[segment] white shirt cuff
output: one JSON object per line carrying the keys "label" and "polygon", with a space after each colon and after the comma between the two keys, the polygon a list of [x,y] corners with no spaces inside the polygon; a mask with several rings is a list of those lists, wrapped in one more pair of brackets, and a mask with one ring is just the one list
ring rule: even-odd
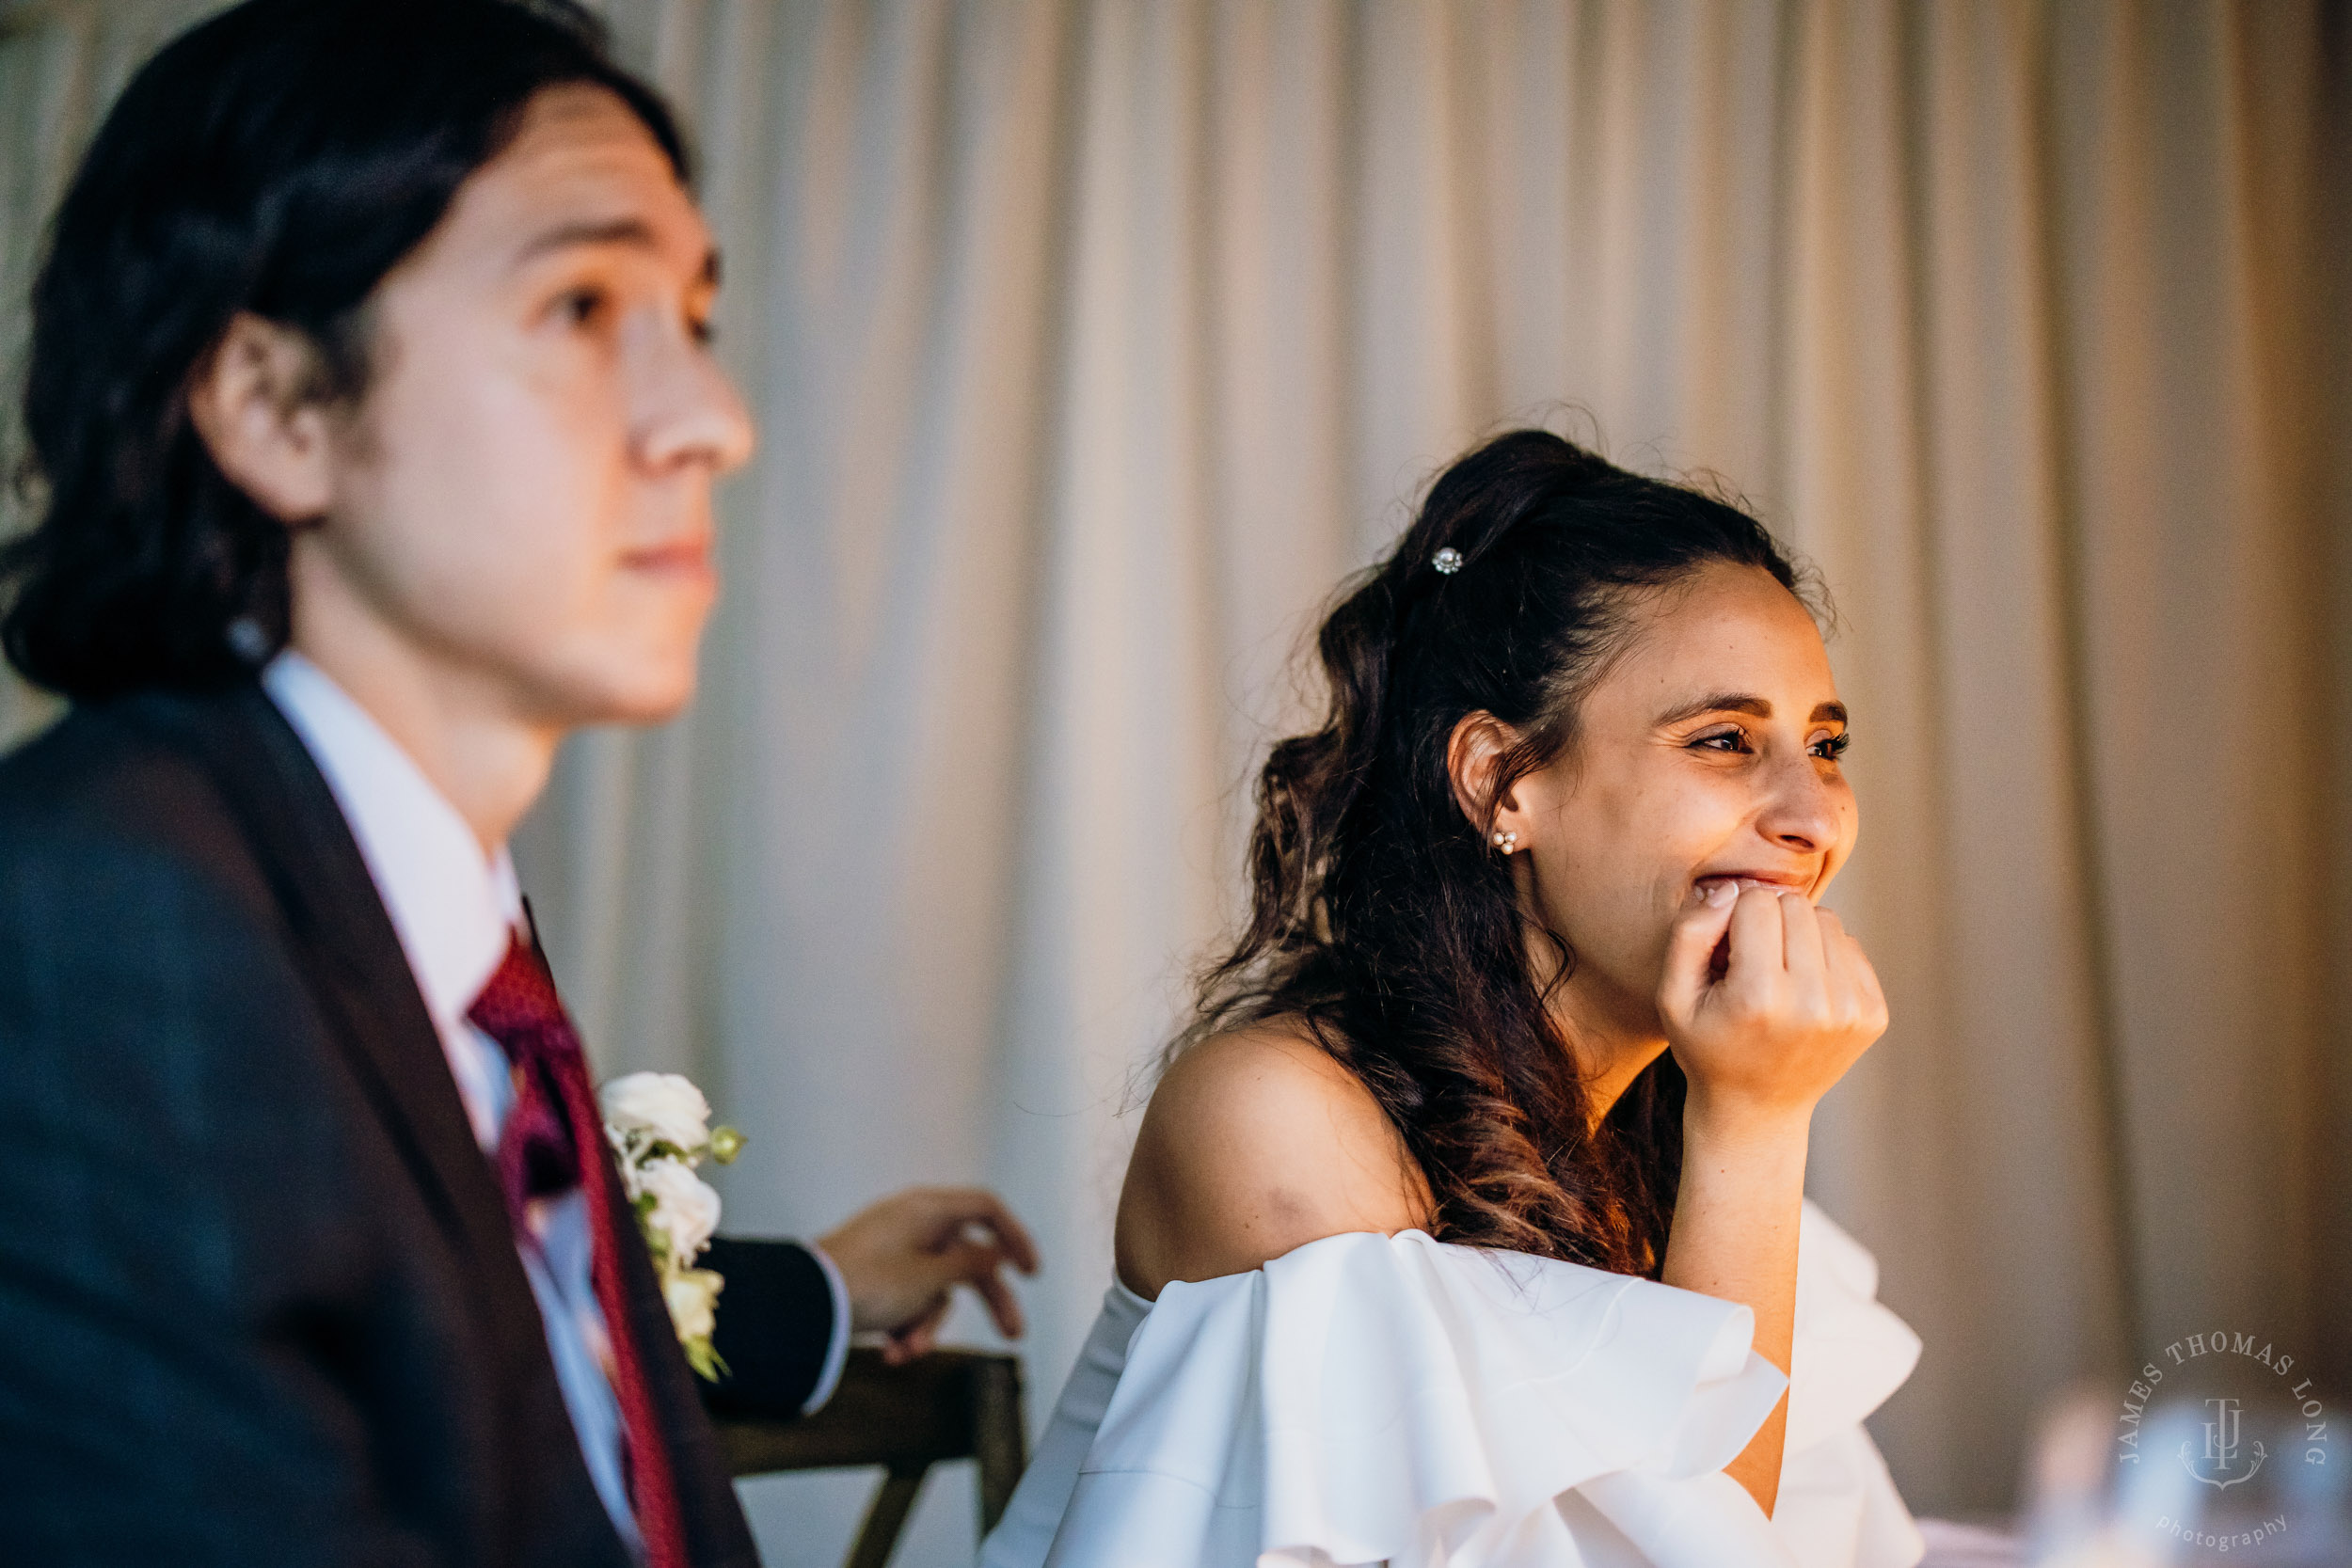
{"label": "white shirt cuff", "polygon": [[834,1305],[830,1344],[815,1387],[800,1410],[803,1415],[813,1414],[830,1400],[841,1378],[850,1339],[851,1307],[844,1280],[835,1263],[818,1246],[804,1243],[805,1249],[817,1260],[826,1279]]}

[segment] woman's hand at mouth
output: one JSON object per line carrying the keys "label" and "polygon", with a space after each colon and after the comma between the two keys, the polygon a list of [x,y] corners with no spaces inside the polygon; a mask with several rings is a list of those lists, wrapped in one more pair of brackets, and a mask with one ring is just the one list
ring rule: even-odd
{"label": "woman's hand at mouth", "polygon": [[1719,879],[1705,881],[1672,930],[1658,1003],[1671,1048],[1689,1083],[1686,1121],[1724,1132],[1766,1132],[1806,1122],[1816,1102],[1885,1030],[1888,1009],[1876,974],[1859,942],[1845,932],[1835,911],[1816,908],[1801,892],[1762,882]]}
{"label": "woman's hand at mouth", "polygon": [[[1884,998],[1867,958],[1836,917],[1795,889],[1757,880],[1709,878],[1674,925],[1658,1001],[1670,1046],[1688,1081],[1681,1172],[1661,1276],[1664,1283],[1745,1305],[1754,1312],[1753,1349],[1786,1373],[1791,1366],[1799,1235],[1810,1117],[1815,1104],[1883,1032],[1888,1020]],[[1725,1469],[1770,1515],[1775,1506],[1786,1441],[1785,1400]],[[1713,960],[1719,946],[1726,948],[1719,972]]]}

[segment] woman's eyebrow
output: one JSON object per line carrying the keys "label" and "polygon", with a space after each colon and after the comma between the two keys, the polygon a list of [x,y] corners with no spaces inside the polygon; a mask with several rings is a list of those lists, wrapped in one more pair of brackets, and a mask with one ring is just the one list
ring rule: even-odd
{"label": "woman's eyebrow", "polygon": [[[1707,713],[1734,712],[1766,720],[1772,717],[1773,707],[1768,699],[1746,693],[1718,692],[1682,705],[1661,716],[1657,722],[1668,726]],[[1831,701],[1820,704],[1812,711],[1810,722],[1849,723],[1848,710],[1842,703]]]}
{"label": "woman's eyebrow", "polygon": [[1681,705],[1661,716],[1658,722],[1662,725],[1674,724],[1707,713],[1736,712],[1761,719],[1771,719],[1773,710],[1770,701],[1756,695],[1741,693],[1721,692],[1708,695]]}

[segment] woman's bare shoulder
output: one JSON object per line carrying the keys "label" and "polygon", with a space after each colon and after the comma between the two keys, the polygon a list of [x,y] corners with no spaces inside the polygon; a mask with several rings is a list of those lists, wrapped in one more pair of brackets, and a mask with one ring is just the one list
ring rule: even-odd
{"label": "woman's bare shoulder", "polygon": [[1133,1290],[1151,1297],[1170,1280],[1199,1280],[1253,1269],[1312,1240],[1350,1231],[1393,1232],[1428,1223],[1427,1189],[1394,1126],[1360,1079],[1318,1045],[1302,1022],[1282,1018],[1205,1039],[1177,1058],[1162,1080],[1146,1113],[1120,1205],[1117,1252],[1120,1275]]}

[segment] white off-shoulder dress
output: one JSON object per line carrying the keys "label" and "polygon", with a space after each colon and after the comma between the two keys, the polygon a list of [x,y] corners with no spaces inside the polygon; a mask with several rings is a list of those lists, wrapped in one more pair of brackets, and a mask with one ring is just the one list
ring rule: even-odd
{"label": "white off-shoulder dress", "polygon": [[[1924,1544],[1861,1420],[1907,1378],[1920,1351],[1916,1336],[1875,1299],[1877,1266],[1868,1251],[1807,1202],[1801,1226],[1792,1378],[1753,1353],[1749,1307],[1634,1277],[1534,1257],[1439,1243],[1422,1232],[1343,1234],[1311,1243],[1250,1273],[1169,1286],[1152,1303],[1115,1283],[1006,1516],[983,1545],[982,1568],[1312,1568],[1383,1562],[1416,1568],[1911,1568]],[[1772,1518],[1724,1473],[1787,1388],[1791,1391],[1782,1484]]]}

